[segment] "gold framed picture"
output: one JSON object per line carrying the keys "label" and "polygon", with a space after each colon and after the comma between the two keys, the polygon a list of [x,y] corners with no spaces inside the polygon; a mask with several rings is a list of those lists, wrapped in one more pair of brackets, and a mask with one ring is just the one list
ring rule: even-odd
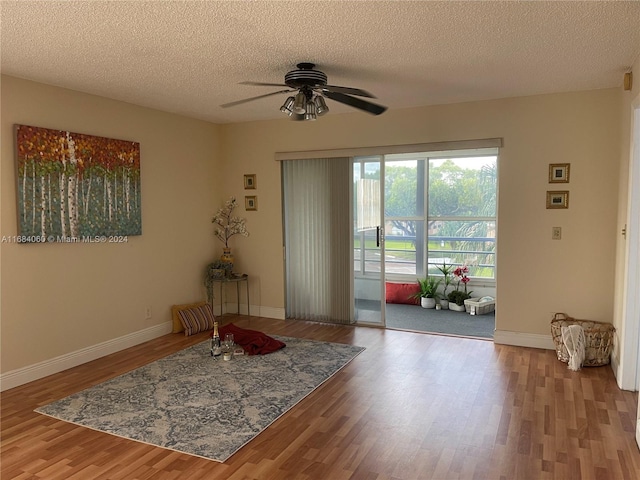
{"label": "gold framed picture", "polygon": [[546,209],[567,209],[569,202],[569,191],[547,191],[546,200]]}
{"label": "gold framed picture", "polygon": [[569,162],[564,164],[549,164],[549,183],[569,183],[570,167]]}
{"label": "gold framed picture", "polygon": [[253,211],[257,210],[257,196],[245,196],[245,210],[249,211]]}
{"label": "gold framed picture", "polygon": [[244,177],[244,188],[247,189],[256,189],[257,186],[256,181],[256,174],[245,174]]}

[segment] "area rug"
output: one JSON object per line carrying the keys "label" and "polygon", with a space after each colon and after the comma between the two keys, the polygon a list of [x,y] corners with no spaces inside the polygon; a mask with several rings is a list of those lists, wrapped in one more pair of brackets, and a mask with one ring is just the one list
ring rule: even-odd
{"label": "area rug", "polygon": [[238,356],[229,361],[211,358],[208,341],[198,344],[100,384],[34,410],[39,413],[89,428],[134,440],[216,461],[223,462],[362,352],[363,347],[276,336],[286,343],[286,347],[276,352],[261,356]]}

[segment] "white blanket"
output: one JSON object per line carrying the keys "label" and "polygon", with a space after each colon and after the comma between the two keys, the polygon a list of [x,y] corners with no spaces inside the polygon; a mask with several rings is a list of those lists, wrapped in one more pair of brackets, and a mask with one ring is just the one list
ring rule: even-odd
{"label": "white blanket", "polygon": [[574,371],[576,371],[580,369],[585,359],[585,352],[586,342],[583,328],[579,325],[569,325],[571,326],[561,328],[563,342],[567,349],[569,356],[568,368]]}

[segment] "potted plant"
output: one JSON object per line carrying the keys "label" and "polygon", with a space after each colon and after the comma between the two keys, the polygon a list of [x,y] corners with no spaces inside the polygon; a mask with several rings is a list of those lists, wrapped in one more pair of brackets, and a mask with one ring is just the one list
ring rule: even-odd
{"label": "potted plant", "polygon": [[[470,280],[467,275],[468,271],[468,266],[461,266],[463,267],[458,267],[452,272],[457,281],[456,289],[448,294],[449,310],[460,311],[465,312],[464,300],[471,298],[471,292],[467,292],[467,284]],[[460,291],[460,283],[462,283],[464,287],[464,291]]]}
{"label": "potted plant", "polygon": [[224,244],[221,260],[225,261],[232,264],[234,260],[229,247],[229,239],[235,235],[241,235],[247,237],[249,233],[246,228],[246,220],[232,215],[233,210],[237,207],[237,203],[235,197],[231,197],[225,203],[223,207],[218,210],[212,219],[212,223],[216,225],[214,233],[217,238]]}
{"label": "potted plant", "polygon": [[420,289],[419,293],[414,294],[412,298],[420,299],[422,308],[435,308],[436,300],[440,297],[438,290],[441,280],[433,277],[426,277],[424,280],[417,279]]}
{"label": "potted plant", "polygon": [[442,297],[440,298],[440,302],[441,308],[445,310],[449,308],[449,301],[447,293],[448,288],[451,283],[451,277],[453,270],[453,266],[451,265],[447,266],[445,261],[442,266],[437,266],[438,270],[443,274],[443,281],[442,279],[443,286]]}
{"label": "potted plant", "polygon": [[216,260],[205,267],[204,283],[207,293],[209,303],[212,304],[213,296],[213,286],[215,282],[221,280],[222,278],[230,276],[233,265],[231,263],[220,260]]}

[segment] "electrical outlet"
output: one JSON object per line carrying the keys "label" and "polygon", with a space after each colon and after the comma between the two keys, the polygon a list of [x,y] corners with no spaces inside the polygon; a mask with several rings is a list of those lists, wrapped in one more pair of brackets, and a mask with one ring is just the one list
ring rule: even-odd
{"label": "electrical outlet", "polygon": [[152,310],[151,306],[147,306],[145,309],[145,319],[151,319],[152,317]]}
{"label": "electrical outlet", "polygon": [[561,228],[562,227],[552,227],[552,239],[555,240],[560,240],[562,235]]}

